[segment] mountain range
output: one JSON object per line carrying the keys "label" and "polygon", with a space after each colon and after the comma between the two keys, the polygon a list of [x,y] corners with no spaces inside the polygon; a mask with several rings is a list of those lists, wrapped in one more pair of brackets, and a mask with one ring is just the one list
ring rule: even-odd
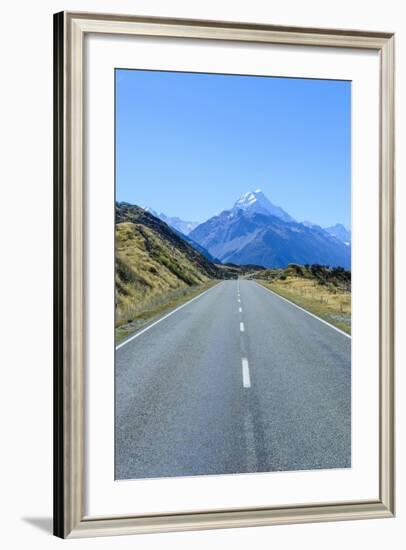
{"label": "mountain range", "polygon": [[347,268],[351,266],[351,250],[349,242],[350,238],[346,232],[343,241],[336,225],[329,231],[309,222],[300,223],[281,208],[271,203],[265,196],[261,190],[257,189],[244,194],[238,199],[230,210],[226,210],[204,222],[190,232],[189,237],[195,241],[224,263],[255,264],[267,267],[286,267],[289,263],[310,264],[316,263]]}
{"label": "mountain range", "polygon": [[229,210],[225,210],[201,223],[185,221],[177,217],[169,217],[150,208],[142,209],[153,218],[157,218],[166,224],[210,261],[214,263],[228,263],[240,265],[252,264],[268,267],[286,267],[289,263],[308,264],[319,264],[351,268],[351,232],[340,223],[325,228],[308,221],[298,222],[288,213],[280,207],[273,204],[259,188],[243,194]]}
{"label": "mountain range", "polygon": [[178,217],[170,217],[162,212],[159,213],[149,207],[145,207],[144,210],[149,213],[163,221],[171,227],[175,229],[181,233],[187,235],[195,228],[199,225],[199,222],[187,221],[183,220]]}

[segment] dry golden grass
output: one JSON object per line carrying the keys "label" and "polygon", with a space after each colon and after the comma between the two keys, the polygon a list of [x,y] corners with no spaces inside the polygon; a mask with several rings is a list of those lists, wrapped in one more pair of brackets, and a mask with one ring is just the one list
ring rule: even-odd
{"label": "dry golden grass", "polygon": [[116,292],[116,340],[121,340],[151,320],[191,298],[217,282],[209,278],[180,251],[144,225],[125,222],[116,225],[116,268],[115,272]]}
{"label": "dry golden grass", "polygon": [[331,285],[320,285],[316,280],[298,277],[288,277],[284,280],[276,279],[272,281],[258,280],[261,284],[323,319],[350,334],[351,332],[351,292]]}
{"label": "dry golden grass", "polygon": [[142,302],[139,306],[142,310],[132,315],[132,320],[117,326],[115,331],[116,337],[116,344],[122,341],[133,333],[141,328],[148,323],[197,296],[201,293],[210,288],[219,282],[218,280],[210,280],[206,284],[183,289],[181,291],[170,294],[163,294],[156,300],[155,304],[152,302],[148,304]]}

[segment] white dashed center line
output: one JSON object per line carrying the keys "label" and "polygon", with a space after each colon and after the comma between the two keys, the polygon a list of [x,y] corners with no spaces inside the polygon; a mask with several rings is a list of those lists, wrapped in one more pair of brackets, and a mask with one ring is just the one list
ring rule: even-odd
{"label": "white dashed center line", "polygon": [[[242,367],[242,371],[243,387],[246,388],[250,388],[251,386],[250,373],[249,368],[249,364],[248,360],[245,356],[246,354],[245,349],[244,338],[243,334],[245,330],[244,322],[240,321],[240,332],[241,336],[240,337],[241,353],[243,356],[241,360]],[[238,280],[237,287],[237,299],[239,304],[238,308],[241,320],[242,316],[242,311],[240,293],[239,282]],[[249,421],[246,430],[249,436],[250,431]],[[248,447],[252,447],[251,443]]]}
{"label": "white dashed center line", "polygon": [[246,358],[242,358],[242,367],[243,387],[246,388],[250,388],[251,386],[250,378],[249,365],[248,361]]}

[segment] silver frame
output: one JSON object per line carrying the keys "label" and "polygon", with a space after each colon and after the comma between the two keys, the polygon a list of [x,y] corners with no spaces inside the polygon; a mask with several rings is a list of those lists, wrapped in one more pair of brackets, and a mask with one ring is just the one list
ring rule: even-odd
{"label": "silver frame", "polygon": [[[395,504],[394,477],[394,82],[394,34],[390,33],[287,27],[228,22],[63,12],[54,15],[54,181],[55,185],[54,202],[54,281],[54,513],[54,535],[67,538],[183,530],[207,529],[325,521],[393,517]],[[86,33],[100,33],[191,38],[366,49],[378,51],[380,55],[380,424],[380,491],[378,500],[241,509],[210,510],[143,516],[86,517],[84,511],[84,340],[83,179],[83,41]]]}

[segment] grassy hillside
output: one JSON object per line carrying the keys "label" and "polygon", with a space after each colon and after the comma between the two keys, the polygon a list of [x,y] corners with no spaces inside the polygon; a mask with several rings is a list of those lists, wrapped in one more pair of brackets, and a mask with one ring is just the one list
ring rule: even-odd
{"label": "grassy hillside", "polygon": [[118,342],[135,331],[152,318],[174,307],[198,294],[216,283],[217,279],[224,278],[224,273],[186,242],[163,222],[136,206],[118,204],[116,211],[116,269],[115,273],[116,291],[116,335]]}
{"label": "grassy hillside", "polygon": [[207,258],[198,250],[193,247],[191,243],[187,241],[187,237],[183,238],[179,233],[171,228],[164,222],[137,206],[124,203],[116,203],[116,224],[128,222],[143,226],[149,229],[167,245],[164,246],[172,247],[180,252],[201,271],[211,278],[222,277],[216,265]]}
{"label": "grassy hillside", "polygon": [[285,269],[270,269],[258,272],[251,276],[266,287],[304,308],[346,332],[351,334],[351,272],[340,268],[330,268],[318,265],[309,265],[303,266],[291,264]]}

